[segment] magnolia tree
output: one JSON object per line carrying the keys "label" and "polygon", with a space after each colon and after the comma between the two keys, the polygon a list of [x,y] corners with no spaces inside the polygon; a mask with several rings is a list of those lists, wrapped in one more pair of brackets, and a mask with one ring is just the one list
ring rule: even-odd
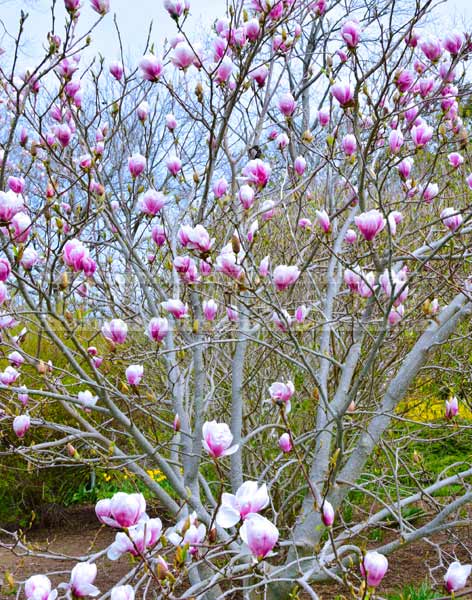
{"label": "magnolia tree", "polygon": [[[28,69],[18,64],[26,15],[22,14],[16,42],[1,57],[2,150],[0,175],[2,350],[7,360],[0,375],[3,450],[39,468],[90,465],[91,469],[128,470],[155,501],[150,510],[142,493],[119,493],[96,504],[97,520],[117,533],[112,544],[80,557],[71,572],[40,573],[18,583],[19,597],[42,600],[58,597],[165,598],[317,598],[317,585],[330,580],[361,598],[372,597],[400,547],[420,539],[434,549],[430,575],[451,594],[465,588],[471,551],[454,531],[470,522],[466,508],[472,497],[470,464],[458,463],[427,480],[420,460],[409,461],[407,418],[398,410],[417,378],[438,366],[437,352],[446,345],[453,358],[465,343],[472,303],[469,261],[472,237],[472,175],[468,175],[468,130],[461,118],[461,102],[467,91],[464,66],[472,47],[468,33],[446,30],[440,40],[427,30],[433,3],[392,0],[270,0],[231,4],[205,35],[191,35],[185,23],[190,6],[181,0],[165,0],[165,8],[175,23],[175,38],[154,44],[151,30],[130,65],[118,50],[105,57],[93,53],[94,28],[103,18],[113,30],[108,0],[65,0],[65,25],[59,30],[55,2],[43,58]],[[417,441],[471,434],[452,393],[442,418],[415,428]],[[26,558],[36,553],[22,533],[4,533],[3,546]],[[113,589],[97,589],[107,561],[121,561],[124,573]],[[93,29],[82,27],[83,13],[98,13]],[[390,531],[384,541],[368,541],[377,527]],[[422,517],[413,521],[407,515],[422,507]],[[159,469],[165,482],[153,479],[153,469]],[[118,27],[116,48],[122,48]]]}

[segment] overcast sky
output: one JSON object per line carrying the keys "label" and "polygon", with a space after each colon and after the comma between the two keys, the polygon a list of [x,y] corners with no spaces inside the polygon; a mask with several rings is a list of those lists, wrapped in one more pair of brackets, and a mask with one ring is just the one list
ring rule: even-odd
{"label": "overcast sky", "polygon": [[[161,47],[163,38],[173,36],[176,32],[175,24],[163,7],[163,0],[111,0],[111,12],[116,14],[124,45],[125,56],[137,60],[142,54],[149,25],[153,21],[153,32],[152,39],[156,44],[157,48]],[[5,29],[10,33],[17,30],[20,11],[24,9],[30,16],[26,24],[25,38],[27,42],[23,47],[21,61],[26,66],[33,63],[41,54],[41,47],[51,26],[50,12],[51,0],[0,0],[0,19],[3,25],[3,30],[0,42],[3,47],[8,47]],[[216,17],[225,13],[226,0],[191,0],[191,14],[186,31],[202,31],[202,26],[209,26]],[[469,27],[472,22],[472,0],[446,0],[438,10],[441,30],[445,23],[463,28],[465,22]],[[100,52],[109,60],[119,57],[116,34],[113,22],[113,16],[109,14],[95,31],[93,35],[93,47]],[[82,0],[80,32],[89,26],[97,15],[90,9],[89,0]],[[57,0],[57,30],[62,30],[65,14],[62,0]]]}

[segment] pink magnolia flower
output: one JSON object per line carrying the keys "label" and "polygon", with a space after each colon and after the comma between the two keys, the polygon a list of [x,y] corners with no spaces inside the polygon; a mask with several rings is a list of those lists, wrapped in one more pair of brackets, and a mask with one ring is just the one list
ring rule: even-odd
{"label": "pink magnolia flower", "polygon": [[377,209],[373,209],[363,213],[355,217],[355,222],[360,232],[367,241],[373,240],[376,235],[383,230],[386,224],[386,221],[382,214]]}
{"label": "pink magnolia flower", "polygon": [[[325,127],[329,124],[330,120],[330,113],[329,108],[322,108],[318,111],[317,116],[317,118],[319,123],[321,127]],[[332,94],[334,95],[334,93],[332,90]]]}
{"label": "pink magnolia flower", "polygon": [[295,320],[299,323],[303,323],[305,320],[309,312],[309,309],[305,306],[307,305],[301,305],[296,308],[294,316],[295,316]]}
{"label": "pink magnolia flower", "polygon": [[173,52],[170,57],[172,63],[176,68],[180,69],[185,70],[194,63],[197,58],[196,54],[192,48],[187,42],[181,42],[176,45]]}
{"label": "pink magnolia flower", "polygon": [[447,419],[450,419],[458,415],[459,409],[459,405],[458,400],[456,396],[454,396],[445,401],[445,415]]}
{"label": "pink magnolia flower", "polygon": [[102,333],[104,337],[110,340],[115,343],[120,344],[124,343],[126,341],[128,330],[128,326],[123,320],[119,319],[112,319],[111,321],[104,324],[102,328]]}
{"label": "pink magnolia flower", "polygon": [[204,423],[202,429],[203,440],[202,441],[203,446],[210,456],[216,459],[233,454],[238,450],[239,446],[238,444],[231,446],[233,439],[233,435],[226,423],[218,423],[214,421]]}
{"label": "pink magnolia flower", "polygon": [[167,114],[166,117],[166,127],[170,130],[168,131],[173,131],[176,129],[177,125],[177,121],[174,115],[172,114]]}
{"label": "pink magnolia flower", "polygon": [[214,243],[214,239],[211,239],[207,231],[202,225],[199,224],[194,227],[187,225],[182,225],[179,230],[177,235],[178,239],[182,246],[193,250],[197,250],[204,253],[209,251]]}
{"label": "pink magnolia flower", "polygon": [[345,237],[344,239],[346,243],[350,244],[354,244],[357,240],[357,233],[352,229],[348,229],[346,232]]}
{"label": "pink magnolia flower", "polygon": [[448,155],[448,160],[451,166],[456,169],[462,165],[464,161],[464,159],[462,155],[457,152],[453,152]]}
{"label": "pink magnolia flower", "polygon": [[145,214],[150,216],[154,216],[158,214],[160,210],[164,207],[167,201],[167,197],[161,192],[157,191],[153,189],[148,189],[144,194],[139,201],[138,206],[141,212]]}
{"label": "pink magnolia flower", "polygon": [[303,217],[299,219],[298,224],[297,224],[300,229],[306,230],[310,230],[312,227],[312,222],[307,218]]}
{"label": "pink magnolia flower", "polygon": [[27,600],[55,600],[57,596],[57,590],[51,590],[51,582],[47,576],[43,575],[33,575],[26,580],[24,589]]}
{"label": "pink magnolia flower", "polygon": [[350,105],[354,97],[354,90],[350,84],[345,82],[336,82],[331,88],[331,94],[338,102],[342,107],[346,107]]}
{"label": "pink magnolia flower", "polygon": [[167,11],[171,17],[177,20],[186,12],[190,9],[190,3],[186,0],[164,0],[164,7]]}
{"label": "pink magnolia flower", "polygon": [[257,40],[259,36],[260,32],[260,26],[258,18],[254,18],[245,23],[244,28],[245,26],[246,35],[249,41],[253,42]]}
{"label": "pink magnolia flower", "polygon": [[285,411],[288,415],[291,409],[291,399],[295,392],[294,383],[290,380],[285,383],[281,382],[273,382],[269,388],[269,394],[274,403],[285,407]]}
{"label": "pink magnolia flower", "polygon": [[375,280],[375,272],[370,272],[360,277],[359,285],[358,290],[359,295],[363,298],[368,298],[372,296],[374,292]]}
{"label": "pink magnolia flower", "polygon": [[110,596],[111,600],[134,600],[135,596],[135,593],[131,585],[123,585],[121,586],[117,586],[112,588]]}
{"label": "pink magnolia flower", "polygon": [[9,261],[5,258],[0,258],[0,280],[1,282],[5,282],[8,278],[11,272],[11,267]]}
{"label": "pink magnolia flower", "polygon": [[67,147],[71,140],[72,134],[70,127],[65,123],[56,127],[55,131],[55,135],[57,139],[63,148]]}
{"label": "pink magnolia flower", "polygon": [[408,157],[402,160],[398,165],[398,169],[399,173],[403,180],[407,180],[409,176],[414,162],[412,158]]}
{"label": "pink magnolia flower", "polygon": [[8,291],[6,285],[2,282],[0,282],[0,305],[3,304],[8,297]]}
{"label": "pink magnolia flower", "polygon": [[402,133],[399,129],[395,129],[390,132],[389,138],[389,147],[392,154],[397,154],[404,142],[404,138]]}
{"label": "pink magnolia flower", "polygon": [[249,76],[253,81],[255,81],[260,88],[264,86],[269,73],[268,69],[265,65],[261,65],[255,69],[250,71]]}
{"label": "pink magnolia flower", "polygon": [[366,553],[361,563],[360,568],[362,576],[365,578],[369,587],[377,587],[385,575],[388,569],[388,561],[385,556],[375,551],[371,551]]}
{"label": "pink magnolia flower", "polygon": [[7,182],[9,189],[16,194],[22,194],[25,188],[25,182],[23,178],[21,177],[17,177],[9,176]]}
{"label": "pink magnolia flower", "polygon": [[304,173],[306,169],[306,161],[304,157],[302,156],[297,156],[294,162],[294,169],[297,174],[297,175],[302,176]]}
{"label": "pink magnolia flower", "polygon": [[245,520],[239,531],[242,540],[249,548],[251,552],[256,559],[261,560],[268,555],[272,551],[278,540],[279,532],[277,528],[266,518],[256,513],[251,513]]}
{"label": "pink magnolia flower", "polygon": [[176,526],[169,531],[166,536],[169,541],[176,546],[189,545],[189,551],[191,555],[197,554],[199,545],[204,541],[206,534],[206,528],[203,524],[199,523],[195,511],[186,518],[179,521]]}
{"label": "pink magnolia flower", "polygon": [[108,549],[107,556],[110,560],[117,560],[124,554],[128,553],[134,556],[141,556],[146,550],[155,546],[162,534],[162,521],[158,518],[142,520],[134,526],[129,527],[127,533],[123,532],[118,532],[115,537],[115,540]]}
{"label": "pink magnolia flower", "polygon": [[148,81],[154,82],[158,81],[163,71],[163,66],[160,60],[154,54],[148,54],[143,56],[139,63],[139,67],[143,78]]}
{"label": "pink magnolia flower", "polygon": [[281,133],[277,136],[276,141],[277,145],[280,150],[284,150],[288,145],[289,144],[289,140],[288,136],[285,133]]}
{"label": "pink magnolia flower", "polygon": [[19,368],[25,361],[24,357],[17,351],[12,351],[8,356],[8,360],[13,367],[15,368]]}
{"label": "pink magnolia flower", "polygon": [[179,432],[181,427],[181,421],[180,416],[176,413],[174,417],[173,423],[173,427],[174,431]]}
{"label": "pink magnolia flower", "polygon": [[292,445],[290,437],[290,435],[286,432],[279,437],[278,444],[281,450],[285,453],[289,453],[292,449]]}
{"label": "pink magnolia flower", "polygon": [[254,190],[248,185],[244,185],[239,189],[238,196],[240,201],[244,209],[247,210],[252,206],[254,202],[255,194]]}
{"label": "pink magnolia flower", "polygon": [[400,322],[404,315],[404,308],[403,304],[399,304],[398,306],[392,308],[388,316],[388,321],[389,325],[394,326]]}
{"label": "pink magnolia flower", "polygon": [[112,61],[109,66],[109,71],[112,76],[118,81],[122,79],[124,73],[124,69],[122,63],[119,61]]}
{"label": "pink magnolia flower", "polygon": [[178,173],[181,169],[182,167],[182,163],[180,159],[175,155],[170,155],[166,162],[166,166],[168,170],[172,176],[176,177]]}
{"label": "pink magnolia flower", "polygon": [[128,384],[134,386],[139,385],[142,379],[144,372],[144,367],[141,365],[129,365],[126,369],[125,373]]}
{"label": "pink magnolia flower", "polygon": [[441,57],[443,51],[440,40],[435,37],[430,35],[422,39],[420,43],[420,47],[422,51],[428,60],[435,62]]}
{"label": "pink magnolia flower", "polygon": [[23,404],[21,405],[25,406],[28,404],[29,398],[26,386],[21,386],[21,390],[18,394],[18,400]]}
{"label": "pink magnolia flower", "polygon": [[145,170],[147,162],[144,156],[138,153],[134,153],[131,157],[128,158],[128,168],[132,177],[136,178]]}
{"label": "pink magnolia flower", "polygon": [[136,110],[137,115],[139,120],[143,122],[146,120],[149,114],[150,106],[149,108],[149,103],[146,101],[142,101],[138,106]]}
{"label": "pink magnolia flower", "polygon": [[0,221],[6,223],[10,222],[15,215],[24,209],[24,200],[22,195],[15,193],[12,189],[7,192],[0,191]]}
{"label": "pink magnolia flower", "polygon": [[446,34],[442,41],[442,44],[445,50],[446,50],[453,56],[457,55],[460,51],[464,42],[464,37],[460,32],[454,31],[446,33]]}
{"label": "pink magnolia flower", "polygon": [[331,228],[331,224],[329,216],[325,210],[320,210],[316,210],[315,212],[317,219],[317,223],[324,232],[327,233],[329,232]]}
{"label": "pink magnolia flower", "polygon": [[168,333],[169,329],[169,324],[166,318],[157,318],[152,318],[148,325],[148,335],[150,339],[159,343],[163,341],[166,337]]}
{"label": "pink magnolia flower", "polygon": [[212,299],[210,299],[203,302],[203,314],[205,319],[209,321],[213,321],[215,318],[217,313],[218,307],[217,303]]}
{"label": "pink magnolia flower", "polygon": [[90,4],[93,10],[102,16],[109,12],[110,8],[110,0],[90,0]]}
{"label": "pink magnolia flower", "polygon": [[216,198],[220,198],[224,196],[226,193],[228,189],[228,183],[226,179],[224,178],[220,178],[214,183],[213,188],[213,192]]}
{"label": "pink magnolia flower", "polygon": [[26,242],[28,238],[31,231],[31,220],[29,216],[25,213],[21,212],[14,215],[11,221],[11,226],[12,234],[13,238],[16,243],[22,243]]}
{"label": "pink magnolia flower", "polygon": [[163,246],[166,240],[166,234],[165,229],[160,225],[158,224],[153,227],[151,234],[151,236],[156,245],[159,247]]}
{"label": "pink magnolia flower", "polygon": [[456,561],[450,564],[444,577],[445,585],[446,589],[449,593],[458,591],[465,588],[467,580],[472,570],[472,565],[462,565],[460,562]]}
{"label": "pink magnolia flower", "polygon": [[355,136],[352,134],[346,134],[343,138],[341,142],[341,145],[342,149],[347,156],[352,156],[355,152],[357,148],[357,142]]}
{"label": "pink magnolia flower", "polygon": [[418,31],[414,29],[412,29],[405,37],[405,42],[409,47],[414,48],[417,46],[420,40],[420,35]]}
{"label": "pink magnolia flower", "polygon": [[100,592],[98,588],[93,583],[97,574],[97,566],[93,563],[83,562],[75,565],[71,572],[70,581],[68,586],[73,596],[79,598],[89,596],[97,596]]}
{"label": "pink magnolia flower", "polygon": [[455,231],[462,225],[463,219],[462,215],[454,208],[450,207],[446,207],[448,208],[444,208],[440,215],[440,217],[445,226],[453,232]]}
{"label": "pink magnolia flower", "polygon": [[439,186],[435,183],[431,182],[427,184],[427,186],[423,188],[422,192],[422,196],[425,202],[429,204],[431,203],[433,199],[437,196],[439,191]]}
{"label": "pink magnolia flower", "polygon": [[294,98],[291,93],[285,93],[278,98],[278,107],[281,113],[286,117],[292,116],[295,110],[296,106],[296,102]]}
{"label": "pink magnolia flower", "polygon": [[237,308],[231,305],[226,308],[226,312],[228,320],[231,322],[238,322],[239,318],[239,314]]}
{"label": "pink magnolia flower", "polygon": [[115,528],[128,528],[137,524],[141,519],[145,517],[146,507],[146,503],[142,494],[138,493],[129,494],[122,492],[117,492],[111,499],[109,498],[98,501],[95,508],[96,515],[100,522]]}
{"label": "pink magnolia flower", "polygon": [[227,83],[234,69],[234,65],[232,61],[229,56],[224,56],[219,65],[216,72],[215,81],[219,84]]}
{"label": "pink magnolia flower", "polygon": [[30,427],[31,424],[29,415],[25,414],[14,417],[13,422],[13,429],[18,438],[23,438]]}
{"label": "pink magnolia flower", "polygon": [[435,82],[433,78],[424,78],[419,81],[419,91],[422,97],[425,98],[430,94],[434,87]]}
{"label": "pink magnolia flower", "polygon": [[188,315],[188,306],[179,299],[170,299],[161,303],[162,307],[171,314],[177,319],[186,318]]}
{"label": "pink magnolia flower", "polygon": [[403,216],[401,212],[397,211],[392,211],[388,216],[387,220],[388,222],[389,230],[392,236],[395,236],[397,231],[397,225],[403,220]]}
{"label": "pink magnolia flower", "polygon": [[271,318],[272,322],[276,325],[278,329],[284,333],[286,333],[290,327],[292,323],[292,318],[288,312],[284,308],[279,314],[274,311]]}
{"label": "pink magnolia flower", "polygon": [[260,512],[269,505],[269,498],[266,485],[258,486],[257,482],[253,481],[247,481],[241,485],[235,494],[225,493],[222,494],[221,505],[216,516],[216,522],[220,527],[227,528],[235,526],[240,520],[244,520],[248,515]]}
{"label": "pink magnolia flower", "polygon": [[333,507],[330,502],[325,499],[323,502],[321,515],[323,524],[328,527],[331,527],[334,521],[335,513]]}
{"label": "pink magnolia flower", "polygon": [[407,70],[403,70],[398,73],[395,79],[396,85],[400,92],[404,93],[409,90],[413,83],[415,79],[415,74],[411,71]]}
{"label": "pink magnolia flower", "polygon": [[271,167],[260,159],[256,159],[249,161],[243,170],[242,174],[246,179],[248,183],[251,183],[261,188],[265,186],[268,182],[271,174]]}
{"label": "pink magnolia flower", "polygon": [[297,281],[300,275],[300,271],[297,266],[278,265],[273,272],[273,276],[274,284],[278,292],[286,289]]}
{"label": "pink magnolia flower", "polygon": [[419,124],[412,127],[411,132],[411,137],[416,147],[421,148],[425,146],[432,138],[433,134],[433,128],[429,126],[423,121]]}
{"label": "pink magnolia flower", "polygon": [[229,250],[224,249],[217,258],[215,267],[217,272],[220,272],[236,280],[238,280],[243,276],[244,272],[242,268],[237,261],[237,257],[230,249]]}
{"label": "pink magnolia flower", "polygon": [[0,382],[4,385],[11,385],[16,382],[20,375],[20,374],[15,368],[11,366],[7,366],[4,371],[0,373]]}
{"label": "pink magnolia flower", "polygon": [[346,44],[350,49],[354,49],[359,44],[360,38],[361,29],[359,23],[355,20],[348,20],[342,25],[341,30],[341,36]]}

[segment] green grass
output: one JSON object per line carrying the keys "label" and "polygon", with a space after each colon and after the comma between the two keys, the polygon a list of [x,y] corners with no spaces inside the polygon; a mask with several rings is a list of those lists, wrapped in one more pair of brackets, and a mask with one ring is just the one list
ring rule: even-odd
{"label": "green grass", "polygon": [[391,593],[387,595],[387,600],[433,600],[436,598],[440,598],[442,594],[438,593],[431,589],[427,582],[425,582],[419,587],[408,585],[403,587],[401,591]]}

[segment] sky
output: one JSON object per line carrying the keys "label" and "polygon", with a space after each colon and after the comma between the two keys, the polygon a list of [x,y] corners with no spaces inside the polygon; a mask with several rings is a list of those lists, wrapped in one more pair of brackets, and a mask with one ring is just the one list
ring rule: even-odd
{"label": "sky", "polygon": [[[105,17],[93,34],[93,47],[109,60],[119,58],[119,50],[113,20],[113,12],[116,16],[124,44],[125,58],[136,60],[143,54],[149,23],[153,21],[152,41],[156,42],[156,49],[162,48],[162,40],[167,37],[172,37],[176,32],[176,26],[163,7],[163,0],[111,0],[111,13]],[[22,10],[30,15],[25,27],[25,43],[22,49],[20,61],[25,67],[33,64],[41,54],[41,47],[51,26],[50,12],[51,0],[0,0],[0,46],[8,48],[8,36],[5,32],[17,31],[20,12]],[[204,31],[218,16],[225,14],[226,0],[191,0],[191,13],[186,31]],[[441,33],[445,22],[463,29],[464,24],[472,25],[472,0],[446,0],[438,9],[438,27]],[[87,26],[91,25],[97,15],[90,8],[88,0],[82,0],[80,23],[80,31],[86,31]],[[57,27],[60,32],[65,18],[65,12],[62,0],[57,0]]]}

